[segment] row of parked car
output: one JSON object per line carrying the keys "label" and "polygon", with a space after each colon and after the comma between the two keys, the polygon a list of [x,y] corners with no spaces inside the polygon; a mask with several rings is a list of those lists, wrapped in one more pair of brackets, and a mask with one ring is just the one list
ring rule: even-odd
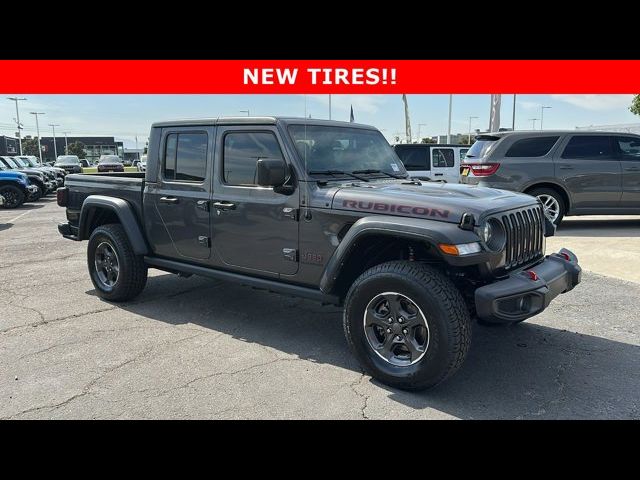
{"label": "row of parked car", "polygon": [[96,166],[98,172],[123,172],[125,166],[132,166],[136,167],[138,171],[143,172],[146,170],[146,155],[144,155],[138,160],[134,160],[130,165],[126,165],[118,155],[102,155],[95,165],[90,165],[86,159],[80,159],[74,155],[60,155],[54,165],[54,166],[62,168],[69,173],[82,173],[84,168]]}
{"label": "row of parked car", "polygon": [[41,165],[36,156],[0,156],[0,206],[7,208],[16,208],[27,202],[36,201],[45,196],[56,191],[58,187],[63,186],[66,174],[65,170],[54,166]]}

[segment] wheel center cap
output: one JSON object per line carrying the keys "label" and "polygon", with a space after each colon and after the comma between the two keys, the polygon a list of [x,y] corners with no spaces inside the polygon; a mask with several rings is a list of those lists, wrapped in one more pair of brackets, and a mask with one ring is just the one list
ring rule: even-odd
{"label": "wheel center cap", "polygon": [[394,334],[398,334],[402,333],[402,329],[403,329],[402,325],[396,322],[392,326],[392,330]]}

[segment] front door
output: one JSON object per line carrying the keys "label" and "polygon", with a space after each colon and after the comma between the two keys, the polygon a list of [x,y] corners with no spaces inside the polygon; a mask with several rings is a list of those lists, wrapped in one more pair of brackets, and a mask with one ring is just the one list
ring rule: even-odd
{"label": "front door", "polygon": [[216,144],[216,167],[211,209],[213,236],[213,248],[225,267],[242,271],[251,271],[275,275],[279,274],[292,275],[298,271],[298,216],[299,198],[297,190],[288,194],[274,192],[273,188],[256,186],[256,164],[259,159],[279,158],[291,163],[283,152],[282,143],[277,129],[271,126],[257,127],[228,126],[218,128]]}
{"label": "front door", "polygon": [[625,208],[640,209],[640,137],[628,137],[620,136],[615,138],[614,146],[618,147],[618,152],[621,160],[622,172],[622,190],[623,190],[620,207]]}
{"label": "front door", "polygon": [[154,240],[154,251],[156,255],[183,260],[204,260],[210,258],[210,223],[209,200],[212,173],[213,127],[184,127],[163,130],[159,156],[160,160],[157,182],[147,184],[145,199],[153,204],[153,216],[147,216],[149,232]]}
{"label": "front door", "polygon": [[574,135],[569,138],[560,156],[555,159],[555,176],[562,181],[570,193],[572,198],[573,208],[578,209],[586,208],[593,209],[618,207],[622,193],[622,174],[621,163],[613,150],[612,137],[607,135]]}

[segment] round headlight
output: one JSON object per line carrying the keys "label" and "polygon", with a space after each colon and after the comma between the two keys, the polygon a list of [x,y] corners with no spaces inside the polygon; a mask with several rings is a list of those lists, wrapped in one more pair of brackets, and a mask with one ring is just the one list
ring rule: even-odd
{"label": "round headlight", "polygon": [[479,228],[479,235],[489,250],[497,252],[502,250],[504,248],[506,241],[506,234],[502,223],[493,217],[482,224]]}

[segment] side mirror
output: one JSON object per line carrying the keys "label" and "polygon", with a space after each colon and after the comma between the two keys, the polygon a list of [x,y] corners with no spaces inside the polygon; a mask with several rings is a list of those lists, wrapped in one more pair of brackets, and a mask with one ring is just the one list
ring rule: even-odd
{"label": "side mirror", "polygon": [[257,170],[257,185],[265,187],[274,187],[274,188],[282,186],[285,182],[287,177],[287,167],[286,162],[282,159],[264,159],[262,158],[257,160],[256,168]]}

